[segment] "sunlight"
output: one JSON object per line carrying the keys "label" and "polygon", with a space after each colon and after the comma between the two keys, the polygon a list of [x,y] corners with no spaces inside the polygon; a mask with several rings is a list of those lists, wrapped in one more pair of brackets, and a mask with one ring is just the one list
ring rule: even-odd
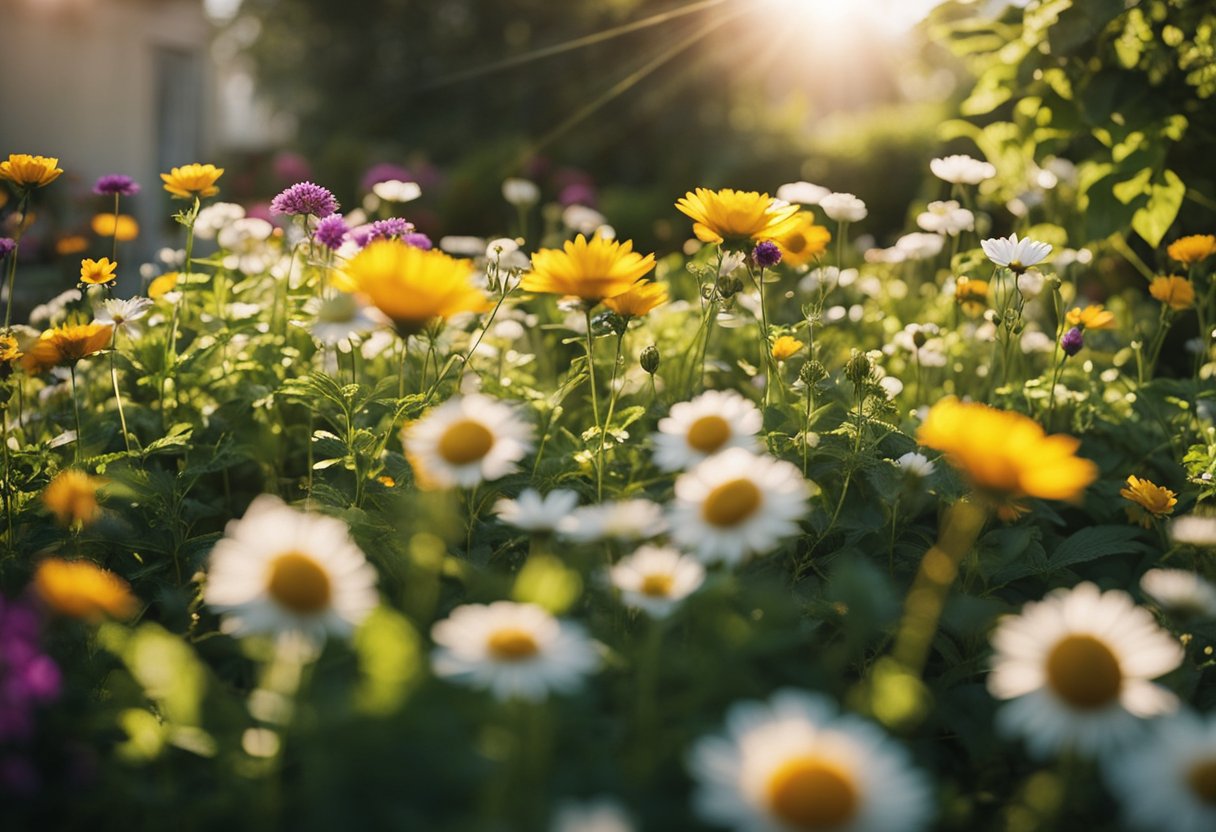
{"label": "sunlight", "polygon": [[926,16],[941,0],[779,0],[779,14],[798,24],[818,26],[846,23],[865,23],[876,24],[888,32],[906,31]]}

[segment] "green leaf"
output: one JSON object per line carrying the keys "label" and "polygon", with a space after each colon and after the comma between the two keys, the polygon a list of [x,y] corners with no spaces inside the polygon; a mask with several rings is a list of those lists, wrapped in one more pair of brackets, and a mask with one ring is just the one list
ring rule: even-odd
{"label": "green leaf", "polygon": [[381,606],[371,613],[355,634],[354,647],[358,656],[360,675],[359,683],[354,692],[354,703],[357,710],[365,714],[376,716],[388,715],[398,710],[420,679],[425,662],[422,642],[415,629],[405,617],[389,607]]}
{"label": "green leaf", "polygon": [[1055,571],[1108,556],[1138,553],[1149,551],[1149,547],[1139,539],[1141,531],[1138,527],[1126,526],[1102,525],[1080,530],[1063,541],[1055,550],[1049,561],[1050,571]]}
{"label": "green leaf", "polygon": [[1164,183],[1154,183],[1151,187],[1148,204],[1135,213],[1132,219],[1132,226],[1145,242],[1154,247],[1159,245],[1174,222],[1181,208],[1186,189],[1186,185],[1176,173],[1168,169],[1163,172]]}

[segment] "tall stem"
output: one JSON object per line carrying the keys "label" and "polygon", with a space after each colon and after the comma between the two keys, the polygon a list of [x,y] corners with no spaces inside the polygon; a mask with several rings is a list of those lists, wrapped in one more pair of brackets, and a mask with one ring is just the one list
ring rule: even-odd
{"label": "tall stem", "polygon": [[74,444],[75,454],[75,460],[78,465],[80,459],[80,449],[83,436],[80,415],[77,393],[77,387],[75,367],[75,363],[69,364],[71,383],[71,388],[74,416],[76,428],[76,440]]}
{"label": "tall stem", "polygon": [[0,410],[0,416],[3,422],[3,433],[0,438],[3,448],[4,482],[3,495],[7,532],[6,537],[8,553],[10,556],[15,555],[15,536],[16,532],[12,507],[13,493],[10,456],[8,441],[8,407],[6,402]]}
{"label": "tall stem", "polygon": [[111,262],[116,262],[117,239],[120,211],[119,213],[120,196],[117,192],[114,195],[114,222],[112,230],[112,245]]}
{"label": "tall stem", "polygon": [[118,411],[120,416],[120,422],[126,451],[130,454],[131,450],[121,394],[118,382],[115,359],[117,347],[118,330],[116,326],[113,336],[110,355],[110,374]]}
{"label": "tall stem", "polygon": [[596,468],[597,474],[597,501],[602,501],[605,438],[607,431],[610,427],[618,396],[616,384],[620,362],[624,332],[618,334],[610,385],[608,410],[605,421],[599,431]]}
{"label": "tall stem", "polygon": [[14,247],[9,256],[8,274],[6,283],[7,287],[7,300],[4,329],[7,333],[11,328],[11,317],[14,295],[15,276],[20,242],[27,224],[26,211],[28,207],[30,193],[27,189],[23,193],[19,202],[17,212],[20,218],[18,225],[13,237]]}
{"label": "tall stem", "polygon": [[590,391],[593,410],[593,417],[596,424],[600,424],[598,404],[598,397],[596,385],[593,339],[591,311],[592,307],[586,303],[584,306],[586,326],[586,349]]}

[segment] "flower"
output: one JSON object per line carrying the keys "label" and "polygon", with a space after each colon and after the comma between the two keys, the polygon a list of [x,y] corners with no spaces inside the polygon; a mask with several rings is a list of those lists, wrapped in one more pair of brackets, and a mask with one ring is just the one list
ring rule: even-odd
{"label": "flower", "polygon": [[948,462],[967,478],[975,489],[998,505],[1006,505],[1023,497],[1078,501],[1087,486],[1097,478],[1098,468],[1092,461],[1074,455],[1081,442],[1072,437],[1060,434],[1048,436],[1036,422],[1018,413],[1000,410],[978,403],[964,403],[951,397],[940,401],[931,408],[917,434],[917,443],[943,452]]}
{"label": "flower", "polygon": [[981,241],[981,247],[990,260],[997,265],[1006,267],[1017,274],[1045,260],[1052,250],[1052,245],[1025,238],[1020,241],[1015,233],[1007,238],[994,238]]}
{"label": "flower", "polygon": [[566,802],[560,805],[554,815],[548,832],[635,832],[636,828],[627,812],[615,800],[601,798],[584,804]]}
{"label": "flower", "polygon": [[788,203],[795,203],[805,205],[817,205],[825,197],[832,193],[830,189],[811,183],[802,181],[781,185],[776,192],[777,199]]}
{"label": "flower", "polygon": [[57,558],[49,558],[39,563],[32,581],[33,591],[46,605],[59,614],[95,623],[106,617],[122,620],[130,618],[137,611],[138,603],[125,580],[87,560],[68,560]]}
{"label": "flower", "polygon": [[1038,297],[1046,284],[1046,277],[1037,269],[1031,268],[1018,275],[1016,283],[1019,292],[1025,300],[1030,301]]}
{"label": "flower", "polygon": [[28,350],[22,361],[28,372],[39,372],[59,364],[73,364],[104,349],[110,344],[113,332],[112,326],[95,322],[88,324],[65,324],[43,332],[39,338]]}
{"label": "flower", "polygon": [[373,194],[382,200],[390,202],[405,203],[413,201],[421,197],[422,189],[417,183],[398,179],[388,179],[374,184],[371,189]]}
{"label": "flower", "polygon": [[791,336],[783,335],[776,339],[771,348],[771,354],[773,359],[779,362],[785,361],[794,355],[802,349],[804,344]]}
{"label": "flower", "polygon": [[558,531],[561,536],[582,543],[613,539],[627,542],[648,539],[661,534],[667,530],[667,522],[661,506],[649,500],[636,498],[578,507],[558,524]]}
{"label": "flower", "polygon": [[1061,338],[1060,346],[1063,352],[1068,356],[1074,356],[1079,353],[1084,346],[1084,329],[1074,326],[1067,330]]}
{"label": "flower", "polygon": [[822,696],[783,688],[766,702],[746,701],[733,705],[726,716],[724,732],[698,739],[687,754],[687,764],[697,787],[692,799],[695,813],[708,823],[742,832],[793,832],[797,830],[837,830],[841,832],[913,832],[925,828],[932,817],[932,793],[928,779],[911,765],[907,752],[872,723],[851,715],[839,715],[834,704]]}
{"label": "flower", "polygon": [[1192,571],[1180,569],[1158,569],[1150,570],[1143,575],[1140,582],[1141,589],[1154,601],[1166,610],[1181,617],[1216,619],[1216,586]]}
{"label": "flower", "polygon": [[58,256],[66,257],[86,251],[89,246],[89,241],[85,236],[78,234],[71,234],[58,238],[55,243],[55,251]]}
{"label": "flower", "polygon": [[1147,739],[1107,761],[1104,767],[1111,792],[1120,803],[1128,826],[1154,832],[1205,832],[1216,827],[1216,715],[1203,716],[1187,711],[1156,722]]}
{"label": "flower", "polygon": [[57,664],[42,649],[40,629],[41,617],[33,604],[24,600],[8,601],[0,596],[0,699],[3,703],[3,710],[0,714],[0,743],[8,744],[13,740],[29,740],[35,732],[36,719],[34,712],[37,706],[51,702],[59,697],[62,685],[62,675]]}
{"label": "flower", "polygon": [[322,299],[310,301],[306,308],[310,311],[315,311],[315,318],[310,327],[313,338],[320,343],[332,346],[340,344],[349,344],[352,338],[365,334],[388,322],[376,310],[364,304],[355,295],[338,291]]}
{"label": "flower", "polygon": [[542,497],[535,489],[527,488],[515,499],[501,498],[494,504],[494,510],[501,522],[531,533],[547,533],[555,531],[561,522],[577,508],[580,499],[576,492],[564,489],[555,489]]}
{"label": "flower", "polygon": [[951,236],[956,236],[963,231],[969,231],[974,229],[975,218],[973,212],[960,206],[956,200],[930,202],[925,212],[920,213],[917,218],[917,223],[924,231]]}
{"label": "flower", "polygon": [[203,164],[193,163],[184,166],[172,168],[170,172],[160,174],[165,190],[175,198],[187,199],[209,197],[219,193],[219,189],[215,184],[225,171],[211,164]]}
{"label": "flower", "polygon": [[17,246],[16,242],[12,238],[6,237],[0,237],[0,262],[9,256],[16,250]]}
{"label": "flower", "polygon": [[320,220],[316,227],[313,236],[318,243],[332,251],[338,250],[344,243],[350,230],[341,214],[332,214]]}
{"label": "flower", "polygon": [[346,284],[338,287],[362,293],[395,323],[402,335],[419,332],[435,319],[447,319],[464,312],[479,312],[488,309],[487,297],[472,283],[473,265],[471,261],[453,258],[439,251],[418,249],[398,240],[381,240],[371,243],[344,265],[342,276]]}
{"label": "flower", "polygon": [[496,480],[518,470],[517,463],[532,450],[532,427],[520,417],[514,407],[497,399],[479,394],[471,394],[448,400],[405,428],[402,436],[407,456],[428,486],[472,488],[482,482]]}
{"label": "flower", "polygon": [[807,513],[810,488],[797,467],[786,461],[753,454],[744,448],[732,447],[704,460],[691,470],[679,476],[675,483],[675,501],[670,510],[673,542],[693,551],[704,561],[724,561],[729,565],[737,565],[751,555],[769,552],[782,539],[799,533],[799,520]]}
{"label": "flower", "polygon": [[646,545],[639,548],[631,555],[622,559],[610,569],[610,577],[613,585],[621,592],[624,603],[631,608],[638,609],[655,618],[667,618],[679,602],[697,590],[705,580],[705,568],[699,561],[672,548]]}
{"label": "flower", "polygon": [[1105,330],[1117,328],[1114,315],[1100,304],[1070,309],[1066,314],[1065,320],[1068,325],[1080,328],[1084,330]]}
{"label": "flower", "polygon": [[346,522],[331,517],[298,511],[276,497],[263,494],[254,499],[241,519],[228,522],[224,535],[212,548],[203,595],[204,601],[222,615],[221,630],[232,635],[268,634],[316,648],[330,635],[348,637],[377,605],[376,573],[350,535]]}
{"label": "flower", "polygon": [[971,279],[966,277],[960,277],[956,283],[954,295],[956,301],[964,311],[971,315],[977,315],[985,309],[987,305],[989,286],[987,281]]}
{"label": "flower", "polygon": [[974,185],[996,176],[996,169],[992,164],[978,160],[968,155],[952,155],[942,158],[936,158],[930,161],[931,172],[940,179],[951,184],[965,184]]}
{"label": "flower", "polygon": [[639,281],[624,293],[604,299],[603,303],[609,309],[626,318],[639,317],[644,315],[661,305],[668,302],[669,296],[665,285],[655,282],[647,282]]}
{"label": "flower", "polygon": [[932,234],[920,232],[913,232],[902,236],[896,241],[895,249],[900,252],[909,260],[921,260],[935,258],[944,248],[945,238],[939,234]]}
{"label": "flower", "polygon": [[149,298],[156,300],[161,298],[168,293],[174,290],[178,282],[180,276],[178,272],[169,272],[158,276],[150,282],[147,289]]}
{"label": "flower", "polygon": [[1169,532],[1171,540],[1177,543],[1199,547],[1216,547],[1216,516],[1188,515],[1174,519],[1169,526]]}
{"label": "flower", "polygon": [[139,225],[135,218],[126,214],[120,214],[116,217],[109,213],[101,213],[94,216],[91,222],[91,227],[94,233],[100,237],[116,237],[118,242],[128,242],[137,238],[139,233]]}
{"label": "flower", "polygon": [[91,476],[84,472],[76,469],[65,469],[54,477],[43,492],[42,499],[44,504],[56,517],[60,523],[66,526],[89,525],[101,516],[101,510],[97,498],[97,492],[105,484],[105,480]]}
{"label": "flower", "polygon": [[1181,311],[1193,305],[1195,298],[1195,290],[1191,281],[1183,277],[1173,275],[1154,277],[1150,283],[1149,290],[1152,297],[1169,306],[1172,310]]}
{"label": "flower", "polygon": [[234,220],[218,232],[217,241],[224,254],[223,263],[226,268],[238,270],[247,275],[259,274],[270,268],[279,256],[277,248],[272,241],[275,231],[274,226],[266,220],[255,217],[246,217]]}
{"label": "flower", "polygon": [[1154,716],[1173,710],[1178,703],[1173,694],[1149,681],[1179,667],[1185,654],[1177,641],[1157,625],[1151,614],[1120,590],[1104,592],[1087,581],[1071,589],[1057,589],[1040,602],[1027,603],[1019,615],[1002,618],[991,638],[995,651],[987,689],[999,700],[1013,700],[999,711],[996,722],[1004,733],[1023,737],[1033,755],[1041,758],[1067,748],[1088,755],[1098,755],[1130,744],[1140,729],[1139,718]]}
{"label": "flower", "polygon": [[753,452],[758,450],[757,436],[763,425],[763,416],[754,403],[735,392],[710,390],[691,400],[673,405],[668,416],[660,420],[657,433],[653,435],[655,464],[664,471],[686,470],[710,456],[733,446]]}
{"label": "flower", "polygon": [[97,261],[88,258],[81,261],[80,274],[80,285],[99,285],[103,286],[114,283],[117,279],[115,272],[117,266],[117,262],[111,262],[108,258],[104,257]]}
{"label": "flower", "polygon": [[716,191],[698,187],[694,192],[689,192],[674,205],[677,209],[694,220],[693,229],[695,235],[701,242],[722,244],[729,241],[734,246],[745,240],[775,240],[786,235],[796,226],[797,206],[781,205],[766,193],[748,192],[725,189]]}
{"label": "flower", "polygon": [[225,202],[217,202],[202,208],[199,212],[194,225],[194,231],[196,238],[209,240],[214,239],[221,231],[234,222],[246,217],[246,210],[240,204]]}
{"label": "flower", "polygon": [[335,213],[339,206],[334,196],[327,188],[305,181],[290,186],[274,197],[270,205],[271,215],[310,216],[318,218],[325,218]]}
{"label": "flower", "polygon": [[23,353],[21,352],[17,338],[10,334],[0,334],[0,365],[2,365],[2,372],[8,372],[10,365],[22,357]]}
{"label": "flower", "polygon": [[27,154],[10,154],[6,161],[0,161],[0,178],[13,183],[17,188],[26,189],[45,186],[56,180],[64,171],[58,167],[58,158],[29,155]]}
{"label": "flower", "polygon": [[108,298],[102,301],[95,309],[95,322],[112,326],[115,331],[127,330],[132,337],[138,336],[140,329],[136,326],[136,322],[144,318],[153,306],[153,302],[150,298],[134,297],[127,299]]}
{"label": "flower", "polygon": [[898,458],[895,463],[906,475],[918,478],[926,478],[935,472],[937,466],[924,455],[918,452],[908,452]]}
{"label": "flower", "polygon": [[140,185],[131,177],[120,174],[110,174],[102,176],[97,180],[92,189],[94,194],[104,196],[119,196],[130,197],[139,193],[141,189]]}
{"label": "flower", "polygon": [[795,215],[797,222],[789,231],[775,241],[779,247],[782,261],[788,265],[797,268],[807,265],[823,254],[832,238],[827,228],[816,224],[813,213],[804,211]]}
{"label": "flower", "polygon": [[1171,514],[1177,501],[1175,492],[1163,487],[1158,486],[1146,479],[1142,479],[1130,474],[1126,480],[1127,486],[1120,491],[1120,495],[1134,504],[1126,508],[1129,521],[1137,523],[1146,528],[1151,528],[1153,519],[1160,519]]}
{"label": "flower", "polygon": [[502,185],[502,193],[505,200],[513,206],[526,208],[536,204],[540,198],[540,190],[536,184],[528,180],[520,178],[507,178]]}
{"label": "flower", "polygon": [[466,686],[490,691],[498,700],[521,699],[531,701],[543,701],[551,692],[568,693],[576,691],[600,663],[594,644],[580,625],[559,620],[537,605],[499,601],[488,605],[470,604],[455,608],[448,618],[437,623],[431,633],[437,647],[432,656],[432,667],[437,676]]}
{"label": "flower", "polygon": [[590,242],[581,234],[573,241],[567,241],[562,250],[544,249],[532,254],[532,270],[522,277],[521,288],[525,291],[577,296],[590,303],[617,296],[629,291],[635,283],[655,267],[654,254],[642,255],[633,251],[632,241],[620,242],[594,237]]}
{"label": "flower", "polygon": [[772,268],[782,261],[782,250],[777,244],[769,240],[765,240],[758,243],[752,251],[752,260],[759,268]]}
{"label": "flower", "polygon": [[833,193],[820,200],[819,206],[830,219],[842,223],[859,222],[869,214],[865,202],[850,193]]}
{"label": "flower", "polygon": [[1216,253],[1216,235],[1192,235],[1175,240],[1167,249],[1168,254],[1172,259],[1185,265],[1192,265],[1202,261]]}

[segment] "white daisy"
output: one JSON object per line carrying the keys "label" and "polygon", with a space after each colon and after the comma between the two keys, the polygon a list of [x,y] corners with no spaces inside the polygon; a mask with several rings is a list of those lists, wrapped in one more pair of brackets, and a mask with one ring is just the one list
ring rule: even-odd
{"label": "white daisy", "polygon": [[[243,219],[246,215],[246,211],[241,205],[227,202],[216,202],[202,208],[199,212],[194,224],[194,234],[196,238],[206,240],[213,240],[221,230],[237,220]],[[167,265],[177,265],[171,262]]]}
{"label": "white daisy", "polygon": [[496,480],[517,470],[517,463],[531,451],[532,427],[520,418],[513,406],[479,393],[454,398],[433,409],[421,419],[406,428],[403,434],[407,454],[420,476],[430,486],[471,488],[484,481]]}
{"label": "white daisy", "polygon": [[786,461],[755,455],[742,448],[731,448],[704,461],[675,481],[675,501],[670,510],[673,541],[707,561],[725,561],[732,566],[752,555],[768,552],[782,539],[799,533],[798,521],[807,513],[810,488],[797,467]]}
{"label": "white daisy", "polygon": [[850,193],[832,193],[821,198],[818,204],[829,218],[838,222],[844,222],[848,223],[860,221],[869,214],[864,201]]}
{"label": "white daisy", "polygon": [[1140,582],[1141,589],[1165,610],[1180,616],[1190,618],[1216,618],[1216,586],[1192,571],[1177,569],[1152,569],[1144,574]]}
{"label": "white daisy", "polygon": [[1177,641],[1157,625],[1152,615],[1121,591],[1102,592],[1088,581],[1072,589],[1058,589],[1039,602],[1028,603],[1019,616],[1006,616],[990,638],[996,651],[987,687],[995,698],[1012,700],[998,713],[998,724],[1005,733],[1023,737],[1033,755],[1043,758],[1068,747],[1093,757],[1124,746],[1142,730],[1141,718],[1169,712],[1178,704],[1174,694],[1148,681],[1176,669],[1183,659],[1183,651]]}
{"label": "white daisy", "polygon": [[1035,241],[1028,238],[1020,240],[1015,232],[1009,238],[994,238],[981,241],[982,249],[991,261],[997,265],[1008,267],[1013,272],[1020,273],[1045,260],[1053,249],[1050,244]]}
{"label": "white daisy", "polygon": [[615,564],[610,571],[611,582],[621,592],[624,603],[631,608],[640,609],[652,617],[661,618],[668,616],[682,600],[697,590],[704,582],[705,570],[700,562],[670,547],[642,546],[634,553]]}
{"label": "white daisy", "polygon": [[376,573],[351,537],[346,523],[334,518],[297,511],[270,494],[257,497],[240,520],[231,521],[211,553],[203,599],[223,616],[222,631],[236,635],[264,633],[288,637],[301,634],[309,644],[320,645],[328,634],[346,637],[377,606]]}
{"label": "white daisy", "polygon": [[507,178],[502,185],[502,193],[505,200],[510,204],[517,207],[527,208],[537,203],[540,198],[540,189],[534,182],[520,178]]}
{"label": "white daisy", "polygon": [[933,474],[936,469],[934,463],[926,456],[918,452],[908,452],[899,457],[895,463],[903,472],[909,476],[917,478],[925,478]]}
{"label": "white daisy", "polygon": [[918,215],[917,223],[924,231],[952,236],[956,236],[963,231],[969,231],[974,229],[975,218],[973,212],[960,206],[956,200],[930,202],[927,206],[926,211]]}
{"label": "white daisy", "polygon": [[612,539],[628,542],[649,539],[667,531],[667,520],[661,507],[650,500],[636,498],[580,507],[571,512],[558,526],[558,533],[577,542],[590,542]]}
{"label": "white daisy", "polygon": [[311,324],[296,322],[303,326],[308,326],[315,341],[325,345],[350,344],[353,339],[363,336],[376,329],[387,326],[388,320],[379,310],[361,301],[357,296],[342,292],[336,292],[325,299],[312,298],[305,306],[305,311],[316,315]]}
{"label": "white daisy", "polygon": [[992,164],[978,160],[968,155],[953,155],[942,158],[936,158],[930,161],[931,172],[940,179],[948,183],[974,185],[996,176],[996,169]]}
{"label": "white daisy", "polygon": [[818,205],[822,199],[833,192],[822,186],[804,181],[792,182],[779,187],[776,193],[776,198],[785,202],[806,205]]}
{"label": "white daisy", "polygon": [[154,304],[151,299],[140,297],[133,297],[128,299],[108,298],[95,306],[94,315],[94,322],[111,325],[117,331],[124,331],[132,338],[138,338],[142,328],[135,323],[145,317]]}
{"label": "white daisy", "polygon": [[710,390],[691,400],[673,405],[668,416],[659,421],[658,432],[654,436],[654,457],[656,465],[664,471],[684,470],[699,463],[707,457],[731,447],[736,447],[754,451],[758,449],[756,437],[763,425],[763,417],[756,405],[736,392]]}
{"label": "white daisy", "polygon": [[499,701],[516,698],[534,701],[544,700],[551,691],[573,693],[600,663],[596,646],[580,625],[558,620],[540,606],[500,601],[489,605],[464,605],[453,610],[449,617],[433,626],[432,637],[438,646],[432,657],[432,667],[437,676],[474,688],[490,690]]}
{"label": "white daisy", "polygon": [[1109,760],[1106,771],[1111,790],[1122,805],[1125,819],[1130,827],[1158,832],[1208,832],[1216,828],[1216,715],[1202,716],[1186,712],[1157,722],[1148,740]]}
{"label": "white daisy", "polygon": [[934,258],[943,250],[945,238],[941,235],[936,233],[913,232],[902,236],[897,240],[895,248],[911,260],[921,260]]}
{"label": "white daisy", "polygon": [[1216,516],[1186,515],[1173,520],[1169,527],[1169,534],[1173,542],[1199,547],[1216,547]]}
{"label": "white daisy", "polygon": [[628,813],[614,800],[606,798],[600,798],[584,803],[566,802],[559,806],[553,817],[549,832],[634,832],[635,827]]}
{"label": "white daisy", "polygon": [[734,705],[727,714],[724,732],[699,739],[692,747],[686,761],[698,787],[692,798],[695,812],[705,821],[741,832],[794,832],[798,830],[831,830],[835,832],[910,832],[924,828],[932,817],[931,791],[926,777],[911,765],[907,752],[872,723],[853,715],[840,715],[833,703],[821,696],[783,689],[766,702],[749,701]]}
{"label": "white daisy", "polygon": [[535,489],[527,488],[515,499],[502,498],[495,503],[494,511],[502,522],[528,532],[551,532],[557,529],[560,522],[569,515],[578,506],[579,497],[576,492],[564,489],[555,489],[542,497]]}
{"label": "white daisy", "polygon": [[376,183],[372,188],[372,193],[384,202],[407,203],[422,197],[422,189],[417,183],[392,179]]}

